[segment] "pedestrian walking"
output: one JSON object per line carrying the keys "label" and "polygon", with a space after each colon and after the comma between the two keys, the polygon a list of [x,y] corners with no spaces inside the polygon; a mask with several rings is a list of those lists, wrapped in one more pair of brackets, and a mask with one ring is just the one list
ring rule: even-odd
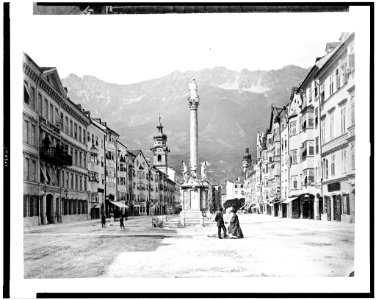
{"label": "pedestrian walking", "polygon": [[120,217],[120,229],[121,229],[125,230],[124,223],[124,215],[125,214],[121,213],[119,219]]}
{"label": "pedestrian walking", "polygon": [[230,215],[230,219],[228,229],[228,234],[230,238],[234,238],[237,239],[242,238],[244,237],[241,229],[240,226],[239,220],[234,208],[231,208]]}
{"label": "pedestrian walking", "polygon": [[114,214],[112,211],[110,214],[110,226],[113,226],[114,222]]}
{"label": "pedestrian walking", "polygon": [[104,213],[102,213],[101,220],[102,228],[106,227],[106,217]]}
{"label": "pedestrian walking", "polygon": [[223,215],[223,208],[221,207],[217,213],[215,217],[215,221],[217,222],[218,232],[218,238],[221,239],[222,239],[221,234],[221,229],[222,229],[224,234],[224,238],[226,238],[226,229],[224,224]]}

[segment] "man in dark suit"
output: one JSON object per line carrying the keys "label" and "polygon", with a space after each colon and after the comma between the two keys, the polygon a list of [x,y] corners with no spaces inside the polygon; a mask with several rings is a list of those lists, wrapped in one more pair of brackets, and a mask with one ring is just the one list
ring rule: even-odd
{"label": "man in dark suit", "polygon": [[224,235],[224,239],[226,236],[226,229],[224,224],[223,215],[223,208],[221,207],[217,213],[215,217],[215,221],[217,222],[218,232],[218,238],[221,239],[222,239],[221,234],[221,229],[223,229]]}

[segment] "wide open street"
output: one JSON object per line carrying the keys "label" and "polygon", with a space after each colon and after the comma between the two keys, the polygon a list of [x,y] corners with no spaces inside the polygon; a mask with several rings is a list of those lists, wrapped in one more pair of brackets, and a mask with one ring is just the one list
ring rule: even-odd
{"label": "wide open street", "polygon": [[[237,240],[218,239],[216,223],[211,222],[204,227],[194,226],[183,228],[152,228],[151,217],[131,217],[125,224],[125,231],[120,230],[118,221],[112,226],[101,228],[100,220],[93,220],[72,224],[61,224],[30,228],[25,228],[24,245],[25,278],[82,278],[105,277],[202,277],[291,276],[348,276],[353,271],[354,255],[354,224],[307,220],[283,219],[261,215],[238,215],[245,238]],[[167,216],[170,219],[177,216]]]}

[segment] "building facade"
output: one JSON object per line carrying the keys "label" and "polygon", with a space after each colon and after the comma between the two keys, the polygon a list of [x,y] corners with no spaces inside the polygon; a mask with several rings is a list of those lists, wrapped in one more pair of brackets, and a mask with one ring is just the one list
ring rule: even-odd
{"label": "building facade", "polygon": [[355,72],[355,64],[354,33],[346,33],[341,36],[340,44],[333,50],[333,54],[323,66],[316,76],[320,90],[321,147],[321,154],[323,173],[322,190],[324,201],[323,206],[322,219],[327,220],[333,220],[349,222],[353,222],[355,215],[355,84],[354,80]]}
{"label": "building facade", "polygon": [[128,178],[127,179],[128,173],[128,151],[126,146],[118,140],[117,141],[117,168],[116,166],[117,172],[117,201],[119,201],[124,204],[125,204],[128,198],[128,190],[127,186]]}
{"label": "building facade", "polygon": [[75,105],[68,97],[67,90],[63,87],[56,68],[46,68],[40,67],[25,53],[23,66],[24,76],[23,148],[24,160],[24,226],[43,225],[64,222],[83,220],[88,219],[87,166],[87,155],[86,134],[90,121],[79,105]]}
{"label": "building facade", "polygon": [[244,182],[239,178],[235,180],[227,180],[226,183],[226,200],[237,199],[241,199],[241,198],[245,199]]}
{"label": "building facade", "polygon": [[90,214],[92,219],[98,219],[104,211],[105,201],[105,167],[104,162],[105,156],[104,145],[104,141],[106,134],[105,128],[99,124],[91,120],[91,124],[87,127],[87,135],[86,142],[87,140],[88,157],[87,161],[88,167],[88,182],[89,202],[89,206]]}
{"label": "building facade", "polygon": [[[257,159],[253,169],[248,171],[245,182],[247,199],[256,199],[249,201],[261,203],[261,212],[281,217],[314,219],[319,220],[353,222],[355,214],[355,68],[354,33],[342,33],[339,42],[326,44],[326,54],[322,57],[316,59],[315,63],[299,86],[292,89],[289,103],[278,112],[275,117],[272,112],[271,123],[266,134],[258,133],[256,149]],[[258,185],[260,181],[261,201],[258,199]],[[278,200],[278,176],[280,184],[280,197]],[[274,200],[274,213],[269,205]],[[251,179],[254,175],[255,181]]]}

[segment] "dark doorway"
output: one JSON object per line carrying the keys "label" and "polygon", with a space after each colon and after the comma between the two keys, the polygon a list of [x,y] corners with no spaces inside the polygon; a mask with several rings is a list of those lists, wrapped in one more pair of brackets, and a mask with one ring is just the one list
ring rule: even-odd
{"label": "dark doorway", "polygon": [[340,195],[335,195],[337,196],[333,196],[333,198],[334,220],[339,221],[341,221],[342,209],[342,200]]}
{"label": "dark doorway", "polygon": [[284,204],[283,202],[282,207],[282,216],[283,218],[287,218],[287,204]]}
{"label": "dark doorway", "polygon": [[271,215],[271,207],[268,203],[267,208],[267,215]]}
{"label": "dark doorway", "polygon": [[292,208],[292,215],[291,217],[295,219],[299,219],[300,217],[300,210],[301,210],[300,206],[301,206],[300,202],[301,202],[300,198],[297,198],[297,199],[291,202]]}
{"label": "dark doorway", "polygon": [[278,217],[279,208],[279,204],[275,204],[274,207],[274,216],[277,217]]}
{"label": "dark doorway", "polygon": [[91,211],[91,219],[99,219],[100,215],[99,210],[100,212],[99,208],[92,208]]}
{"label": "dark doorway", "polygon": [[319,213],[318,217],[321,221],[321,216],[323,213],[323,198],[321,197],[319,197]]}
{"label": "dark doorway", "polygon": [[46,212],[47,222],[48,224],[52,224],[56,222],[55,221],[53,210],[53,195],[49,194],[47,195],[46,196]]}
{"label": "dark doorway", "polygon": [[303,214],[303,218],[306,219],[313,219],[314,213],[314,200],[312,196],[308,197],[310,198],[304,198],[303,205],[302,204]]}
{"label": "dark doorway", "polygon": [[44,211],[43,204],[43,196],[39,196],[39,215],[40,219],[39,224],[43,224],[46,225],[43,222],[43,217],[42,212]]}

